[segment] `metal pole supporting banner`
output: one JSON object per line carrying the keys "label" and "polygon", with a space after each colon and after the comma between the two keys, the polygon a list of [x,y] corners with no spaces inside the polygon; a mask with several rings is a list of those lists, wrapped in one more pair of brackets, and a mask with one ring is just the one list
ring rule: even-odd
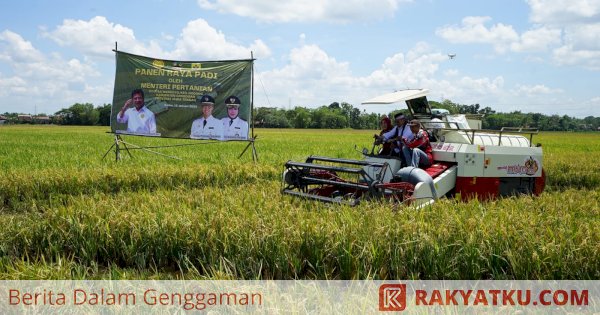
{"label": "metal pole supporting banner", "polygon": [[254,129],[254,116],[253,118],[254,112],[253,108],[254,96],[254,62],[253,53],[251,50],[251,96],[250,105],[251,109],[250,113],[251,133],[251,138],[253,139],[255,138]]}
{"label": "metal pole supporting banner", "polygon": [[254,142],[255,142],[256,137],[252,138],[247,141],[249,142],[245,148],[242,152],[238,157],[239,158],[241,158],[250,147],[252,147],[252,157],[254,162],[256,162],[258,161],[258,157]]}
{"label": "metal pole supporting banner", "polygon": [[253,108],[254,100],[254,60],[253,53],[251,50],[251,89],[250,112],[250,118],[249,116],[251,127],[251,137],[248,144],[239,156],[240,159],[251,146],[252,150],[252,157],[254,162],[258,162],[258,157],[255,145],[255,141],[257,137],[254,132],[255,124],[255,120],[253,116],[254,112],[254,106]]}
{"label": "metal pole supporting banner", "polygon": [[110,151],[114,148],[115,150],[115,161],[117,162],[122,159],[121,158],[121,148],[120,146],[122,143],[125,150],[128,154],[130,158],[134,158],[133,157],[127,146],[126,142],[122,140],[121,136],[117,134],[115,134],[114,142],[111,146],[103,156],[102,159],[104,159]]}

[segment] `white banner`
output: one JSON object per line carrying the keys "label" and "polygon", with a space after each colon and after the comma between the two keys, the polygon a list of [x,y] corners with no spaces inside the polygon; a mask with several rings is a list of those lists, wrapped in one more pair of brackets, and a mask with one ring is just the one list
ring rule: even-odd
{"label": "white banner", "polygon": [[0,281],[0,313],[8,314],[84,313],[88,314],[107,313],[131,314],[204,312],[217,314],[232,313],[304,314],[308,313],[339,314],[383,314],[391,312],[418,313],[502,314],[521,312],[528,313],[559,314],[568,313],[591,314],[600,312],[600,281],[303,281],[112,281]]}

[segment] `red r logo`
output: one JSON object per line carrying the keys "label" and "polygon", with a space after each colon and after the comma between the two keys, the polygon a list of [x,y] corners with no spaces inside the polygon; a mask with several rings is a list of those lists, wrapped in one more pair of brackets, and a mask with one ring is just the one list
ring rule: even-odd
{"label": "red r logo", "polygon": [[382,284],[379,289],[379,311],[403,311],[406,307],[406,284]]}

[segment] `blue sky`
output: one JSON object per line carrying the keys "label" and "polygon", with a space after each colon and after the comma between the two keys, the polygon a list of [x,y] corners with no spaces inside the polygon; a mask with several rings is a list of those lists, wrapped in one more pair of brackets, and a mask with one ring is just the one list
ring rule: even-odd
{"label": "blue sky", "polygon": [[[249,58],[251,50],[257,60],[255,67],[255,106],[310,107],[345,101],[357,106],[365,99],[404,88],[426,88],[430,90],[429,100],[447,99],[460,104],[479,104],[504,112],[515,110],[582,117],[600,114],[600,0],[524,0],[495,1],[325,0],[312,2],[296,0],[230,0],[60,1],[12,1],[5,4],[0,12],[0,112],[53,113],[76,102],[89,102],[99,105],[111,102],[114,82],[114,42],[118,41],[120,50],[164,59],[207,60]],[[361,107],[370,112],[384,112],[394,108]],[[450,59],[447,54],[456,54],[456,58]]]}

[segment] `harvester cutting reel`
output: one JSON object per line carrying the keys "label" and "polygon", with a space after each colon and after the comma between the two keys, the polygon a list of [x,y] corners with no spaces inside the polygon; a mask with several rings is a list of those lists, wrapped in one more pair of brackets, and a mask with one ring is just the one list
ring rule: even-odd
{"label": "harvester cutting reel", "polygon": [[361,199],[386,199],[398,203],[407,203],[411,201],[411,197],[414,191],[414,185],[407,182],[401,182],[394,177],[388,163],[359,160],[342,159],[318,156],[309,156],[305,163],[289,161],[284,165],[282,193],[304,198],[312,199],[324,202],[348,204],[352,206],[358,205]]}

